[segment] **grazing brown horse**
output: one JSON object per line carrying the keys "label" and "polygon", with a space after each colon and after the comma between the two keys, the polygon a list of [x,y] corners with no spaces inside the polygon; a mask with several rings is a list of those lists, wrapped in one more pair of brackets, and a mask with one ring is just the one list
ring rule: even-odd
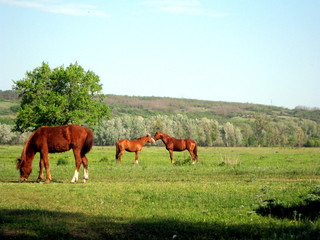
{"label": "grazing brown horse", "polygon": [[125,150],[129,152],[135,152],[136,154],[135,160],[135,164],[139,163],[138,162],[138,156],[143,147],[146,143],[147,142],[154,143],[155,141],[150,135],[146,135],[137,139],[131,140],[123,139],[119,140],[116,144],[116,159],[120,161],[119,162],[121,165],[121,160],[123,153]]}
{"label": "grazing brown horse", "polygon": [[91,150],[93,143],[93,134],[91,130],[78,125],[73,124],[71,125],[65,125],[53,127],[43,126],[31,134],[25,145],[20,160],[18,158],[17,169],[20,169],[20,179],[22,182],[27,180],[32,170],[32,162],[36,153],[40,151],[40,170],[37,182],[41,181],[43,177],[43,166],[46,170],[46,183],[49,183],[51,179],[51,175],[49,169],[49,153],[63,152],[73,149],[76,165],[76,169],[73,177],[71,183],[77,182],[78,178],[79,169],[82,163],[84,167],[84,173],[83,182],[85,183],[88,178],[88,162],[85,154]]}
{"label": "grazing brown horse", "polygon": [[153,139],[156,141],[160,139],[161,139],[166,146],[166,149],[169,151],[172,165],[174,163],[173,156],[173,151],[183,151],[187,149],[192,157],[194,165],[195,161],[196,158],[198,163],[199,161],[197,153],[197,143],[191,139],[177,139],[166,134],[161,132],[157,131]]}

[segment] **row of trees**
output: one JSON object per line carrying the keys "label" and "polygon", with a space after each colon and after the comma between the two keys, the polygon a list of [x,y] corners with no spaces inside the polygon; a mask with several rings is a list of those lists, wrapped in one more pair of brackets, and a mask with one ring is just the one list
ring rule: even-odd
{"label": "row of trees", "polygon": [[[193,119],[181,114],[171,116],[165,115],[159,115],[148,118],[127,115],[110,119],[105,118],[102,122],[95,127],[94,132],[96,145],[114,145],[120,139],[134,139],[149,134],[153,136],[156,131],[161,131],[177,138],[192,138],[201,146],[224,146],[228,147],[237,146],[267,146],[271,147],[276,146],[284,147],[288,146],[293,147],[300,147],[304,146],[311,147],[320,147],[320,140],[319,127],[315,122],[308,120],[302,120],[298,122],[293,121],[277,122],[268,121],[264,115],[258,115],[252,120],[252,124],[241,123],[236,126],[230,122],[220,123],[218,121],[206,118],[197,119]],[[23,144],[31,133],[18,133],[12,132],[12,125],[0,124],[0,144]],[[162,144],[159,140],[156,144]]]}
{"label": "row of trees", "polygon": [[14,132],[12,131],[13,125],[3,124],[0,123],[0,144],[24,144],[30,134],[30,132],[26,132],[22,134],[20,133]]}
{"label": "row of trees", "polygon": [[181,114],[175,115],[159,115],[148,118],[129,116],[116,117],[109,120],[103,120],[95,131],[96,145],[113,145],[121,138],[134,139],[147,134],[153,135],[157,131],[161,131],[177,138],[192,138],[201,146],[224,146],[228,147],[237,146],[278,146],[283,147],[287,146],[296,147],[308,146],[311,147],[320,146],[320,141],[319,126],[314,122],[309,120],[291,121],[287,120],[282,122],[280,121],[276,122],[268,120],[265,115],[256,115],[252,120],[251,124],[243,123],[238,124],[237,126],[229,122],[223,123],[208,118],[194,119]]}

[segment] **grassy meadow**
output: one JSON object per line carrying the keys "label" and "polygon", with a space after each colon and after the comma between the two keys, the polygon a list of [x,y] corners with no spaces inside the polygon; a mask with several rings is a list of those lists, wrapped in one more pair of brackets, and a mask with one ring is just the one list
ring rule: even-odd
{"label": "grassy meadow", "polygon": [[199,147],[198,152],[200,163],[192,165],[188,152],[174,152],[175,165],[171,165],[169,155],[164,147],[145,146],[140,154],[138,165],[134,165],[134,153],[124,153],[121,166],[115,163],[115,147],[103,147],[95,146],[87,156],[89,160],[89,182],[82,184],[83,169],[81,166],[78,184],[69,184],[74,172],[75,164],[72,151],[49,155],[52,180],[50,184],[36,183],[39,169],[39,153],[33,163],[33,170],[27,183],[18,183],[19,172],[15,167],[15,159],[20,156],[23,146],[0,146],[0,239],[7,239],[320,239],[320,148],[287,149],[273,148],[229,148]]}

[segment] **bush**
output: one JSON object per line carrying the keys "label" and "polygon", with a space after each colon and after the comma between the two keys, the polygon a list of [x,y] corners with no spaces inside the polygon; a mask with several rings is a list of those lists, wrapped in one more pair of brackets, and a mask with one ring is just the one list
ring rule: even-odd
{"label": "bush", "polygon": [[308,147],[320,147],[320,139],[309,139],[305,145],[303,146]]}
{"label": "bush", "polygon": [[65,158],[59,158],[57,162],[58,167],[60,165],[67,165],[68,164],[68,160]]}

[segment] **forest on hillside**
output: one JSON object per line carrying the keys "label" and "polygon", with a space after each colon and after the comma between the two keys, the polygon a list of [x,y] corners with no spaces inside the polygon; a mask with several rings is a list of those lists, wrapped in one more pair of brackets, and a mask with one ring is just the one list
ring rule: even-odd
{"label": "forest on hillside", "polygon": [[[316,147],[320,147],[320,110],[303,107],[298,107],[292,110],[278,107],[244,103],[233,103],[196,100],[153,97],[135,97],[111,95],[106,95],[105,104],[110,107],[112,115],[111,119],[104,119],[98,126],[91,126],[95,132],[95,145],[114,145],[118,139],[134,139],[147,134],[153,135],[157,131],[161,131],[178,138],[192,138],[201,146],[249,146]],[[12,126],[19,104],[17,96],[11,91],[0,91],[0,144],[23,144],[30,133],[20,134],[11,131]],[[158,140],[157,144],[162,144]]]}

